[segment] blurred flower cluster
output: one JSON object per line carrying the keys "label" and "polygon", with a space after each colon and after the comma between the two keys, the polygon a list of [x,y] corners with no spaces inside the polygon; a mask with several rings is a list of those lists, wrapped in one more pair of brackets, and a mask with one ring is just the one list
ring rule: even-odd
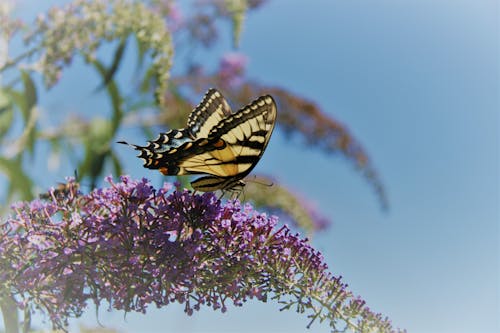
{"label": "blurred flower cluster", "polygon": [[9,15],[12,9],[13,5],[8,1],[4,1],[0,3],[0,32],[4,35],[1,37],[8,39],[10,38],[24,26],[22,21],[19,19],[12,19]]}
{"label": "blurred flower cluster", "polygon": [[221,59],[219,68],[218,73],[222,88],[229,89],[237,89],[243,83],[245,70],[248,60],[248,59],[244,54],[233,52],[224,55]]}
{"label": "blurred flower cluster", "polygon": [[90,301],[99,306],[104,299],[113,308],[128,311],[145,312],[151,304],[160,307],[176,301],[183,304],[188,315],[204,306],[225,312],[230,304],[241,306],[249,297],[265,302],[271,298],[283,304],[283,309],[294,308],[301,313],[306,312],[312,320],[328,320],[333,329],[340,330],[346,327],[358,332],[362,327],[384,332],[393,331],[390,322],[369,310],[360,299],[353,296],[339,278],[328,272],[321,254],[312,248],[308,241],[291,232],[287,226],[278,226],[276,217],[257,212],[249,203],[243,205],[238,201],[220,202],[212,192],[198,195],[166,183],[156,190],[147,179],[135,180],[123,175],[118,183],[108,177],[109,187],[97,189],[86,195],[80,193],[75,183],[70,181],[62,190],[52,190],[42,199],[16,203],[12,208],[15,213],[0,226],[0,266],[1,296],[12,295],[20,307],[47,312],[55,328],[66,328],[68,317],[80,315]]}
{"label": "blurred flower cluster", "polygon": [[[107,42],[124,40],[133,35],[141,47],[151,51],[153,68],[158,84],[157,95],[160,100],[169,78],[173,49],[170,32],[167,28],[162,17],[140,2],[131,2],[124,0],[105,1],[101,0],[76,0],[63,7],[54,7],[46,14],[39,14],[34,26],[29,28],[24,39],[25,43],[30,46],[29,56],[37,55],[37,61],[32,64],[24,64],[23,68],[34,70],[42,73],[47,86],[51,87],[59,81],[63,68],[70,64],[75,54],[80,54],[89,62],[96,60],[96,52],[101,45]],[[7,33],[11,33],[16,21],[2,28]],[[14,59],[11,64],[15,63]]]}

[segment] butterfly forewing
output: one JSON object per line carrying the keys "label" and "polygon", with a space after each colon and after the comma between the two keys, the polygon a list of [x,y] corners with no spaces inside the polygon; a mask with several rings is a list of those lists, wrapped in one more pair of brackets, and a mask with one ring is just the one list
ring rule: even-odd
{"label": "butterfly forewing", "polygon": [[222,140],[226,143],[224,150],[230,150],[231,153],[225,151],[223,155],[218,151],[213,151],[214,158],[220,158],[221,162],[228,166],[233,165],[237,166],[237,173],[249,173],[261,157],[270,139],[274,127],[276,116],[276,106],[271,96],[263,96],[258,99],[231,116],[227,118],[211,131],[209,138],[218,138]]}
{"label": "butterfly forewing", "polygon": [[[144,160],[144,167],[152,169],[157,169],[163,166],[161,162],[163,156],[167,156],[167,160],[171,160],[176,157],[175,153],[186,148],[189,149],[188,143],[199,138],[206,138],[210,130],[223,119],[231,114],[231,110],[227,102],[219,91],[215,89],[209,89],[202,100],[191,113],[188,119],[187,128],[177,129],[173,129],[167,132],[160,133],[156,139],[148,142],[147,146],[140,146],[131,144],[135,149],[140,151],[138,157]],[[128,144],[125,140],[118,143]],[[176,175],[176,173],[168,173]]]}
{"label": "butterfly forewing", "polygon": [[250,172],[262,155],[272,134],[276,117],[276,106],[271,96],[263,96],[237,112],[226,118],[210,131],[208,140],[211,144],[205,145],[205,152],[187,156],[179,160],[178,166],[188,173],[207,173],[221,177],[235,177],[242,178]]}
{"label": "butterfly forewing", "polygon": [[206,138],[211,129],[218,124],[225,118],[231,114],[231,109],[227,102],[220,92],[215,89],[209,89],[200,103],[189,116],[187,125],[193,139]]}

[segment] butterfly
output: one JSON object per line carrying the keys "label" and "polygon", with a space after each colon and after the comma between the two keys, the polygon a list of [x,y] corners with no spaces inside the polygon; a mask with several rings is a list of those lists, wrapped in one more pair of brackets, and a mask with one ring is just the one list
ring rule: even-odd
{"label": "butterfly", "polygon": [[[251,171],[259,161],[267,146],[274,128],[277,113],[277,109],[274,99],[269,95],[261,96],[233,114],[230,107],[220,92],[215,89],[210,89],[188,117],[187,127],[180,129],[175,129],[159,134],[158,138],[150,142],[145,146],[130,144],[134,149],[140,151],[138,157],[144,160],[144,167],[151,169],[157,169],[165,175],[178,175],[201,174],[206,175],[191,182],[193,189],[205,192],[219,190],[226,191],[234,191],[242,188],[246,184],[243,180]],[[129,144],[121,140],[121,144]]]}

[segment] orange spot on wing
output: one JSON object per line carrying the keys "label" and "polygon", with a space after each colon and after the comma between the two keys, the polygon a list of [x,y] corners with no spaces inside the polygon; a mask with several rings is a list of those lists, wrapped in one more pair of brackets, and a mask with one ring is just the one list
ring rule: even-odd
{"label": "orange spot on wing", "polygon": [[225,145],[225,141],[221,139],[220,139],[213,145],[217,148],[223,148]]}
{"label": "orange spot on wing", "polygon": [[168,168],[166,167],[160,167],[159,170],[163,175],[168,175]]}

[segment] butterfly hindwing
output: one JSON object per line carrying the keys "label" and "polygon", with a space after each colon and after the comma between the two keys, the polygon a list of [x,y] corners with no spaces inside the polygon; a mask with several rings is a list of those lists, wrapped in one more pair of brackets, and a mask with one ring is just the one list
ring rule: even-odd
{"label": "butterfly hindwing", "polygon": [[198,178],[191,182],[191,186],[196,190],[204,192],[207,192],[219,190],[228,190],[237,191],[243,188],[245,184],[240,178],[230,177],[206,176]]}

